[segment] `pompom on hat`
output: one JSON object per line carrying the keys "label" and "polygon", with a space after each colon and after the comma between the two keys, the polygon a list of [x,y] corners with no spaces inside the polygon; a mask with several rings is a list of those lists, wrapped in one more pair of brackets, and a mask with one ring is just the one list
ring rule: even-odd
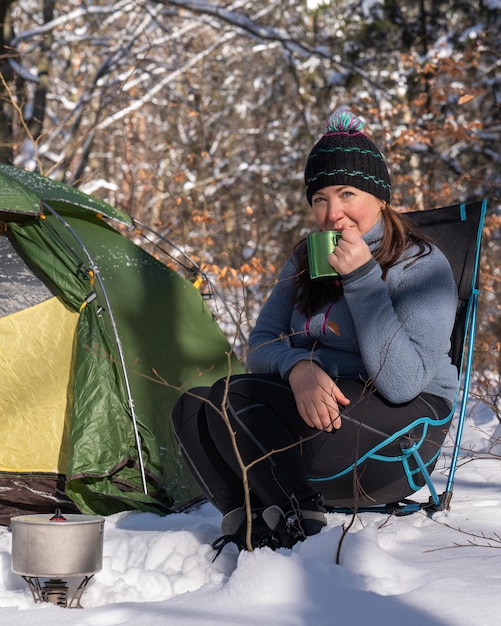
{"label": "pompom on hat", "polygon": [[391,196],[391,179],[383,157],[381,153],[373,142],[361,131],[365,123],[350,112],[344,111],[335,111],[329,118],[326,131],[310,152],[305,169],[305,180],[307,200],[311,205],[314,192],[331,185],[349,185],[365,191],[386,202],[390,202]]}

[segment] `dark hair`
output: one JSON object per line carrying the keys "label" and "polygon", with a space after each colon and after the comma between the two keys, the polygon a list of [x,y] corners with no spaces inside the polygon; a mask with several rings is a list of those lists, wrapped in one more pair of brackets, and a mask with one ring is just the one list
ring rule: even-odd
{"label": "dark hair", "polygon": [[[417,246],[417,252],[406,259],[412,262],[416,259],[429,253],[431,249],[430,240],[419,231],[409,219],[393,210],[387,203],[381,212],[384,231],[379,248],[374,252],[374,257],[381,267],[384,280],[390,267],[398,263],[403,252],[413,245]],[[307,247],[303,238],[297,245],[295,249],[300,250],[297,265],[296,283],[293,302],[305,316],[310,317],[328,302],[334,302],[342,296],[343,292],[342,280],[333,278],[311,280],[309,273]]]}

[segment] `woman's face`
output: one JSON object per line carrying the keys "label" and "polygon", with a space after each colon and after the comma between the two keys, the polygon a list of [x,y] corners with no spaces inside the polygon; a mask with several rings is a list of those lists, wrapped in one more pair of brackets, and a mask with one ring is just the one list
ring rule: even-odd
{"label": "woman's face", "polygon": [[371,194],[354,187],[343,185],[333,185],[322,188],[312,196],[312,206],[315,219],[322,230],[337,230],[354,229],[359,235],[363,235],[373,227],[380,217],[384,202]]}

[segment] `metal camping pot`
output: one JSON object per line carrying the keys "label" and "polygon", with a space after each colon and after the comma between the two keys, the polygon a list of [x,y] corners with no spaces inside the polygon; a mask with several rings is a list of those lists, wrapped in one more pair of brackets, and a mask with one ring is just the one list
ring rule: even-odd
{"label": "metal camping pot", "polygon": [[89,576],[102,569],[104,519],[98,516],[74,514],[58,515],[35,514],[12,517],[10,521],[12,533],[12,549],[11,568],[14,573],[30,577],[46,577]]}

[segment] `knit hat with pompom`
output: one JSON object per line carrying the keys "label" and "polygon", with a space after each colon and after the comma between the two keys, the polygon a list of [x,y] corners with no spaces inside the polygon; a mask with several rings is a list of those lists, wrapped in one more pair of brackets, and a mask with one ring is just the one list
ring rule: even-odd
{"label": "knit hat with pompom", "polygon": [[308,158],[305,170],[306,193],[308,201],[311,206],[313,194],[320,189],[332,185],[349,185],[367,192],[386,202],[390,202],[391,196],[391,179],[383,157],[377,147],[365,134],[361,132],[364,122],[350,112],[341,111],[332,113],[328,120],[326,132],[314,146]]}

